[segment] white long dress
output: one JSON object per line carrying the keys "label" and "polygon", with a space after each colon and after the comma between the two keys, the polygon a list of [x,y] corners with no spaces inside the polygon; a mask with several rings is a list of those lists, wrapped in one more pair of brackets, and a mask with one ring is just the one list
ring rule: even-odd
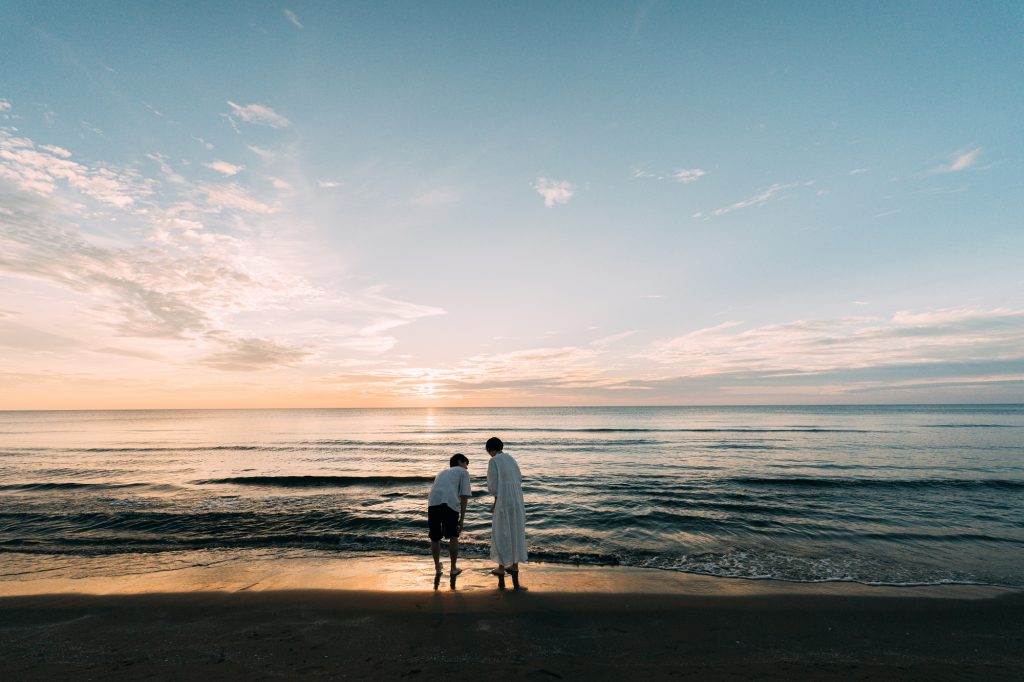
{"label": "white long dress", "polygon": [[522,491],[520,470],[515,460],[508,454],[500,453],[490,458],[488,466],[487,483],[488,491],[496,496],[496,503],[492,519],[492,538],[490,555],[493,561],[503,566],[526,562],[528,558],[525,533],[525,509]]}

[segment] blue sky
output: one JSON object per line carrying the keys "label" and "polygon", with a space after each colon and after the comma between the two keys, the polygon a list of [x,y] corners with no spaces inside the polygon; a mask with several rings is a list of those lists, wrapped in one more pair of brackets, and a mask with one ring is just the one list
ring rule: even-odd
{"label": "blue sky", "polygon": [[1023,168],[1024,12],[1018,3],[323,3],[0,3],[0,383],[3,407],[82,407],[989,402],[1024,401]]}

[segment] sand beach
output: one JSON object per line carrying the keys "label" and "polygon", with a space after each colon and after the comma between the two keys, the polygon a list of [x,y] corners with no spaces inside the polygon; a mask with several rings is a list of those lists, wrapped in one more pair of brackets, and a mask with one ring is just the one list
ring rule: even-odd
{"label": "sand beach", "polygon": [[672,679],[1019,679],[1024,672],[1024,592],[974,586],[877,587],[838,583],[805,584],[715,578],[632,568],[531,565],[522,572],[528,593],[499,592],[485,562],[470,560],[453,587],[446,573],[435,591],[430,561],[418,558],[302,559],[266,562],[250,557],[245,560],[115,578],[9,580],[0,584],[0,673],[7,680],[80,679]]}

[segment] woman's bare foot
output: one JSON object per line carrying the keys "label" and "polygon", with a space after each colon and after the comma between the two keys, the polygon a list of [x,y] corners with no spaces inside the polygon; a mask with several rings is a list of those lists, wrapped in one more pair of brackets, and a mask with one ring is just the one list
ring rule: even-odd
{"label": "woman's bare foot", "polygon": [[452,569],[450,573],[450,578],[454,578],[463,572],[463,569],[459,568],[455,569]]}
{"label": "woman's bare foot", "polygon": [[519,570],[513,570],[515,571],[510,570],[509,573],[511,574],[513,583],[513,589],[516,591],[527,591],[528,588],[520,585],[519,580]]}

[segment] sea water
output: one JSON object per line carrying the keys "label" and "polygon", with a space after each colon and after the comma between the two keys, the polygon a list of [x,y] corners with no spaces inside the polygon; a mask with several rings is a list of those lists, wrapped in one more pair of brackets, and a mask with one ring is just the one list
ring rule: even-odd
{"label": "sea water", "polygon": [[426,555],[426,497],[433,477],[456,451],[468,455],[475,494],[469,504],[462,553],[470,557],[487,557],[490,528],[484,443],[489,436],[501,437],[523,472],[530,560],[565,564],[624,565],[721,576],[800,581],[853,581],[871,584],[987,584],[1024,587],[1024,405],[990,406],[684,407],[88,411],[0,412],[0,580],[74,569],[76,558],[109,557],[108,566],[176,566],[181,556],[259,550],[264,558],[308,550],[339,555]]}

